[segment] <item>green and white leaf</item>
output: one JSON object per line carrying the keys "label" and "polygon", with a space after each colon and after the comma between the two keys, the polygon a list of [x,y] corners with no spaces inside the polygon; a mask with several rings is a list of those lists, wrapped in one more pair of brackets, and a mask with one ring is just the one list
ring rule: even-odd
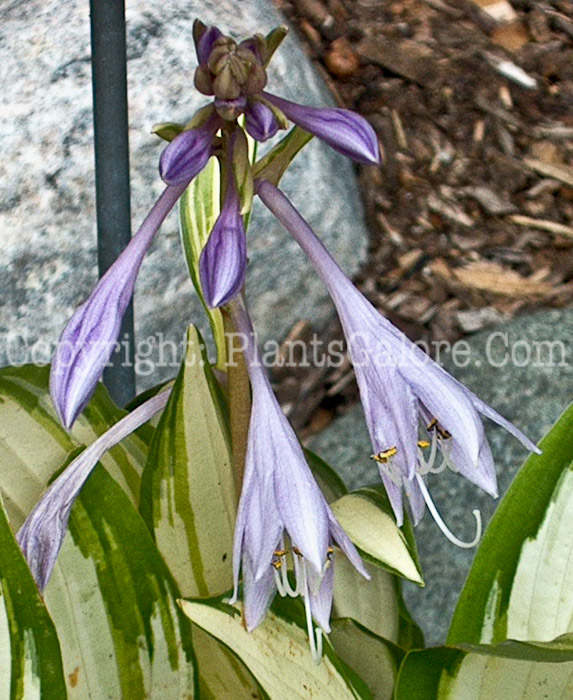
{"label": "green and white leaf", "polygon": [[507,639],[548,641],[573,630],[573,542],[571,536],[571,513],[573,509],[573,405],[565,412],[540,444],[543,454],[529,456],[497,510],[485,534],[457,606],[448,638],[448,643],[494,643]]}
{"label": "green and white leaf", "polygon": [[220,201],[221,193],[220,172],[218,160],[213,156],[208,162],[205,168],[194,178],[180,200],[179,211],[179,219],[181,240],[191,280],[207,314],[216,348],[217,354],[217,367],[224,371],[226,354],[225,345],[225,339],[222,315],[220,309],[210,309],[205,302],[201,287],[199,271],[199,261],[201,253],[209,237],[211,231],[220,212]]}
{"label": "green and white leaf", "polygon": [[365,562],[366,567],[371,577],[370,581],[365,580],[354,568],[343,555],[336,554],[335,561],[334,592],[332,618],[350,618],[358,622],[374,634],[397,644],[399,633],[399,609],[396,582],[393,576],[383,569]]}
{"label": "green and white leaf", "polygon": [[[559,649],[552,658],[569,659],[561,662],[547,661],[551,656],[550,644],[543,650],[524,643],[519,647],[505,648],[502,656],[499,652],[503,645],[485,646],[474,652],[458,648],[443,647],[411,652],[407,655],[400,669],[395,692],[395,700],[483,700],[501,699],[506,700],[566,700],[573,696],[573,654],[564,655]],[[538,660],[531,660],[537,656]]]}
{"label": "green and white leaf", "polygon": [[67,695],[60,648],[55,628],[36,587],[20,549],[12,533],[0,500],[0,697],[4,700],[66,700]]}
{"label": "green and white leaf", "polygon": [[[60,425],[52,406],[48,388],[49,367],[26,366],[0,368],[0,487],[13,530],[18,529],[40,497],[54,473],[62,467],[69,453],[81,445],[90,443],[126,414],[114,405],[103,385],[99,384],[92,400],[69,433]],[[135,505],[139,501],[140,478],[147,453],[147,446],[138,433],[131,435],[108,452],[100,462],[124,489]]]}
{"label": "green and white leaf", "polygon": [[[240,606],[232,606],[216,601],[181,600],[183,612],[197,625],[216,638],[235,653],[243,662],[270,698],[280,697],[284,700],[300,700],[315,698],[323,700],[344,700],[348,698],[373,698],[363,681],[338,658],[325,639],[323,662],[315,664],[310,653],[306,630],[298,616],[279,615],[271,610],[263,623],[249,634],[242,623]],[[291,601],[278,601],[280,608],[299,608]]]}
{"label": "green and white leaf", "polygon": [[362,488],[344,496],[330,505],[337,518],[365,559],[389,571],[420,585],[424,585],[417,555],[416,544],[408,521],[401,530],[397,526],[391,508],[382,486],[375,486]]}
{"label": "green and white leaf", "polygon": [[167,405],[157,426],[142,479],[141,512],[183,595],[204,597],[222,593],[232,586],[232,551],[236,504],[236,493],[232,468],[229,438],[220,391],[204,352],[202,337],[192,325],[187,334],[187,353]]}
{"label": "green and white leaf", "polygon": [[72,510],[69,529],[54,572],[45,591],[46,604],[58,630],[70,697],[79,700],[99,700],[103,698],[174,700],[193,695],[195,688],[194,665],[190,626],[181,616],[176,603],[179,593],[143,522],[123,492],[99,465],[89,478]]}
{"label": "green and white leaf", "polygon": [[404,653],[386,640],[374,634],[370,630],[351,619],[339,619],[332,622],[332,630],[329,636],[330,641],[339,657],[358,673],[368,686],[375,700],[392,700],[395,680],[400,662]]}

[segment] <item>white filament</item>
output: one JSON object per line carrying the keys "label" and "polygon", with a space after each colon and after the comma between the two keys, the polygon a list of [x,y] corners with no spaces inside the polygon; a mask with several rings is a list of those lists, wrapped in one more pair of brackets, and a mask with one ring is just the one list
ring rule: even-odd
{"label": "white filament", "polygon": [[461,548],[471,548],[476,546],[480,542],[482,531],[482,524],[480,510],[475,510],[472,511],[476,521],[476,534],[474,538],[471,542],[465,542],[456,537],[449,529],[441,517],[420,474],[415,474],[425,502],[433,518],[440,529],[450,542]]}

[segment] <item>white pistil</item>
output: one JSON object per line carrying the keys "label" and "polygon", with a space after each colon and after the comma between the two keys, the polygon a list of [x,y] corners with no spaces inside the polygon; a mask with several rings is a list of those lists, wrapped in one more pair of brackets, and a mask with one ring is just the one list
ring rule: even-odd
{"label": "white pistil", "polygon": [[477,545],[480,540],[482,532],[482,525],[480,510],[472,510],[473,514],[476,520],[476,534],[474,538],[471,542],[465,542],[456,537],[449,529],[441,517],[420,474],[415,474],[425,502],[437,525],[450,542],[461,548],[471,548]]}
{"label": "white pistil", "polygon": [[306,562],[302,562],[300,567],[301,571],[301,594],[304,600],[307,628],[311,653],[314,663],[318,665],[321,661],[322,657],[322,632],[320,628],[316,628],[316,637],[313,623],[306,571]]}

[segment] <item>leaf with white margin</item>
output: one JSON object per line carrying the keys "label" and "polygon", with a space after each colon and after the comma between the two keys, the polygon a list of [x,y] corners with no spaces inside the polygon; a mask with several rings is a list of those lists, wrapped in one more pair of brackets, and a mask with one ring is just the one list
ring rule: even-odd
{"label": "leaf with white margin", "polygon": [[191,280],[208,317],[217,352],[217,368],[225,370],[226,347],[223,320],[221,309],[210,309],[204,299],[201,286],[199,268],[199,261],[201,253],[208,240],[211,231],[220,213],[220,199],[221,195],[220,178],[220,170],[217,158],[211,157],[204,168],[192,181],[180,200],[179,215],[180,236]]}
{"label": "leaf with white margin", "polygon": [[56,631],[37,589],[21,551],[12,533],[0,500],[0,697],[4,700],[28,700],[56,698],[60,700],[66,700],[67,696],[60,648]]}
{"label": "leaf with white margin", "polygon": [[59,634],[70,700],[99,700],[103,698],[121,698],[125,700],[177,700],[195,694],[196,682],[190,624],[182,616],[176,602],[180,594],[145,525],[122,490],[101,466],[97,466],[83,488],[72,510],[67,534],[53,574],[45,590],[45,601]]}
{"label": "leaf with white margin", "polygon": [[395,700],[479,700],[542,700],[566,700],[573,697],[573,647],[565,652],[557,639],[555,649],[548,643],[544,647],[510,642],[489,646],[474,646],[470,649],[445,647],[408,652],[400,668],[394,696]]}
{"label": "leaf with white margin", "polygon": [[272,698],[279,697],[283,700],[303,700],[317,698],[324,700],[366,699],[373,697],[364,682],[337,657],[327,640],[324,641],[324,651],[321,663],[315,665],[310,652],[306,629],[298,614],[292,616],[285,614],[283,609],[300,608],[292,601],[285,601],[279,599],[273,609],[281,608],[281,616],[271,609],[262,624],[249,634],[243,624],[240,605],[232,606],[219,601],[181,600],[180,604],[185,614],[197,625],[216,638],[234,652],[246,666],[266,693]]}
{"label": "leaf with white margin", "polygon": [[189,326],[187,337],[187,352],[167,405],[156,429],[142,478],[140,511],[160,551],[176,580],[183,596],[204,597],[221,594],[232,586],[232,555],[234,527],[236,512],[236,494],[224,404],[218,385],[206,358],[202,339],[196,328]]}
{"label": "leaf with white margin", "polygon": [[331,504],[334,514],[357,548],[364,559],[391,572],[420,585],[424,585],[411,526],[407,520],[402,529],[398,528],[386,495],[382,486],[364,487],[346,495]]}
{"label": "leaf with white margin", "polygon": [[519,471],[486,530],[456,608],[448,638],[448,644],[497,642],[508,639],[547,641],[573,630],[573,542],[571,536],[571,514],[573,507],[573,404],[563,414],[540,444],[543,454],[530,456]]}
{"label": "leaf with white margin", "polygon": [[[61,426],[52,407],[48,388],[49,368],[26,365],[19,367],[0,368],[0,487],[13,531],[20,527],[44,491],[49,480],[62,465],[71,451],[83,444],[90,444],[127,413],[115,407],[103,385],[99,384],[90,403],[79,417],[70,433]],[[139,432],[128,437],[120,444],[114,447],[102,458],[101,463],[124,489],[134,504],[138,503],[141,474],[147,453],[147,447]]]}
{"label": "leaf with white margin", "polygon": [[390,700],[393,696],[396,675],[400,663],[404,654],[400,649],[372,632],[352,619],[340,619],[332,621],[332,630],[329,635],[329,639],[340,658],[356,671],[367,684],[375,700]]}

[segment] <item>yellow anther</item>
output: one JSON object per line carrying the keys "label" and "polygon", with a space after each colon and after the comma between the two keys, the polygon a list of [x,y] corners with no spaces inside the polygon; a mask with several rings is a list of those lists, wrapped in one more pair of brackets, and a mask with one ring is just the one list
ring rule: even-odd
{"label": "yellow anther", "polygon": [[439,425],[437,419],[433,418],[427,427],[427,431],[430,432],[434,430],[436,431],[439,437],[445,440],[451,438],[451,433]]}
{"label": "yellow anther", "polygon": [[438,422],[436,418],[433,418],[430,422],[427,427],[427,431],[429,432],[433,430],[438,424]]}
{"label": "yellow anther", "polygon": [[377,462],[385,464],[389,461],[389,459],[397,454],[397,448],[394,446],[386,450],[382,451],[377,454],[371,455],[371,459]]}
{"label": "yellow anther", "polygon": [[280,557],[284,556],[287,554],[288,550],[284,549],[280,550],[275,550],[274,553],[275,556]]}
{"label": "yellow anther", "polygon": [[293,546],[292,549],[293,553],[300,557],[302,557],[303,556],[301,551],[296,547]]}
{"label": "yellow anther", "polygon": [[431,444],[429,441],[421,440],[422,441],[418,441],[417,446],[423,449],[430,447],[430,443]]}
{"label": "yellow anther", "polygon": [[271,562],[271,565],[277,570],[279,570],[282,566],[282,560],[278,559]]}
{"label": "yellow anther", "polygon": [[327,562],[330,562],[332,560],[333,552],[334,552],[333,547],[329,546],[327,549],[327,557],[326,555]]}

